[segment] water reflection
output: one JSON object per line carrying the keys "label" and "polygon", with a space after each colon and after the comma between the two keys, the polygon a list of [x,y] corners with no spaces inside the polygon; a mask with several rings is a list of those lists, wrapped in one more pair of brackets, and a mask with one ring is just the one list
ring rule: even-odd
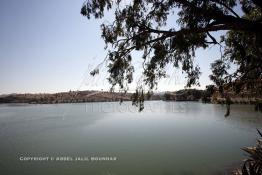
{"label": "water reflection", "polygon": [[[0,137],[1,141],[0,152],[0,169],[6,174],[80,174],[91,174],[95,175],[112,174],[126,175],[133,174],[139,175],[198,174],[204,175],[218,173],[226,167],[243,159],[243,153],[240,148],[255,144],[256,133],[255,129],[262,127],[261,113],[254,112],[252,106],[232,106],[231,116],[227,118],[224,117],[225,108],[221,105],[207,104],[192,102],[166,102],[152,101],[145,103],[145,110],[139,113],[135,107],[129,102],[125,102],[120,106],[118,102],[106,103],[93,103],[46,105],[8,106],[0,106]],[[48,162],[44,163],[34,162],[19,162],[18,157],[22,155],[37,156],[102,156],[109,155],[118,157],[118,162]]]}

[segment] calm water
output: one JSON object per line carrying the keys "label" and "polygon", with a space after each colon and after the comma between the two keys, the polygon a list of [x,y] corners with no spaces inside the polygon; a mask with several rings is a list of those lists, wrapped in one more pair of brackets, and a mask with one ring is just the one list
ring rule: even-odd
{"label": "calm water", "polygon": [[[195,175],[220,174],[227,168],[236,165],[245,157],[243,152],[240,148],[256,144],[256,128],[262,128],[262,114],[253,111],[253,107],[241,105],[233,106],[230,117],[224,119],[225,107],[220,105],[184,102],[154,102],[147,102],[145,110],[140,114],[129,102],[123,103],[120,107],[118,102],[110,103],[90,103],[46,105],[0,105],[0,173],[6,175],[56,175],[60,174],[67,175]],[[70,161],[23,161],[19,159],[26,157],[64,157],[71,157]],[[75,157],[109,157],[117,157],[116,161],[75,161]]]}

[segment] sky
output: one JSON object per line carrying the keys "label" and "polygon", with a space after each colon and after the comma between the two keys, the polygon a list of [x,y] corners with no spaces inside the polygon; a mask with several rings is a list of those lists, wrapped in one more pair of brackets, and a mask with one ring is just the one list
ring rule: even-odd
{"label": "sky", "polygon": [[[110,86],[107,82],[106,77],[108,76],[106,67],[101,68],[101,74],[97,77],[90,77],[89,72],[104,60],[106,53],[100,31],[100,24],[105,21],[112,19],[112,15],[107,15],[106,19],[98,20],[93,19],[89,20],[81,15],[80,12],[84,0],[25,0],[21,1],[17,0],[0,0],[0,94],[17,93],[52,93],[73,90],[109,90]],[[201,86],[197,88],[203,89],[207,85],[212,83],[208,77],[211,73],[209,64],[220,57],[220,53],[218,48],[214,46],[205,50],[198,50],[196,56],[195,62],[200,66],[202,74],[200,80]],[[172,91],[184,88],[185,84],[184,75],[179,71],[169,66],[168,71],[170,77],[161,81],[158,87],[157,91]],[[136,87],[136,83],[141,77],[138,70],[136,74],[134,83],[130,87],[130,91]],[[138,60],[134,65],[139,69],[141,59],[137,54]]]}

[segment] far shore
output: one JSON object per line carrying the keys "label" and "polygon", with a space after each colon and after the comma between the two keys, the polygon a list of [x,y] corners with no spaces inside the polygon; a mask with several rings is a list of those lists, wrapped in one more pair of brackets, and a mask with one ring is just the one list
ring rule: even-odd
{"label": "far shore", "polygon": [[[76,103],[99,102],[111,102],[128,101],[132,101],[132,93],[124,93],[104,91],[99,91],[87,90],[85,91],[73,91],[56,93],[52,94],[46,93],[30,94],[32,93],[20,94],[12,94],[4,95],[0,96],[0,104],[9,103],[18,104],[16,103],[35,104],[47,104],[70,103]],[[145,97],[145,101],[150,100],[150,101],[154,100],[169,101],[199,101],[205,103],[225,104],[226,99],[215,95],[208,94],[205,90],[189,89],[184,89],[178,91],[170,92],[166,92],[156,93],[151,96]],[[241,97],[235,96],[231,98],[231,104],[255,104],[260,109],[262,109],[261,104],[262,106],[262,99],[254,97]]]}

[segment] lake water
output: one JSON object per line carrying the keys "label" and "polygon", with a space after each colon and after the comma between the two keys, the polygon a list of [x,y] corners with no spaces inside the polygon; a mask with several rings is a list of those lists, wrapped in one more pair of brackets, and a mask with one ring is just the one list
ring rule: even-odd
{"label": "lake water", "polygon": [[[0,105],[0,173],[6,175],[56,175],[60,174],[67,175],[193,175],[222,174],[226,169],[239,164],[246,157],[241,148],[254,145],[258,136],[255,128],[262,128],[262,114],[254,111],[253,106],[243,105],[232,105],[231,115],[227,118],[224,117],[225,107],[220,105],[189,102],[172,102],[152,101],[145,104],[145,109],[142,113],[137,112],[137,108],[133,107],[130,102],[125,102],[120,106],[118,102],[98,103],[65,104],[35,105]],[[37,160],[41,157],[48,157],[48,160]],[[26,160],[34,156],[35,160]],[[109,158],[110,157],[114,160],[103,160]],[[61,157],[67,157],[64,161]]]}

